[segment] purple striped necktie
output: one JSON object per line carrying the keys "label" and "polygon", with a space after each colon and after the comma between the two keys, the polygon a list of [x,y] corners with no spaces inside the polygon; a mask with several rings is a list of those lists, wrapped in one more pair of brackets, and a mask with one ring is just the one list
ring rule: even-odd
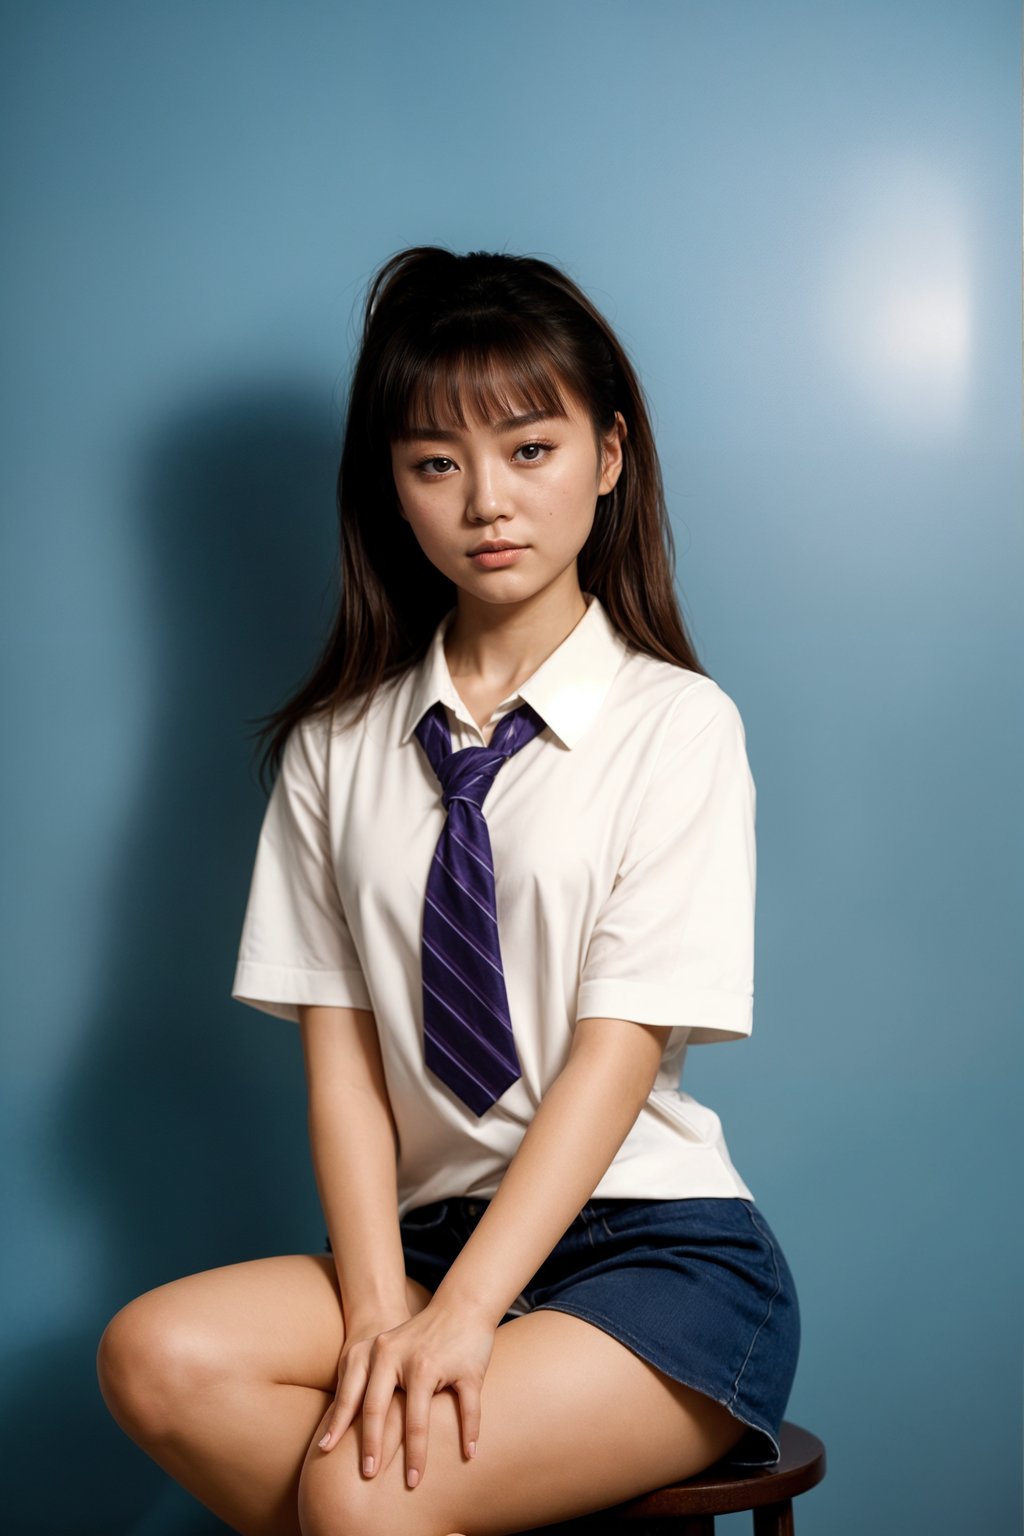
{"label": "purple striped necktie", "polygon": [[522,1074],[514,1041],[501,959],[491,845],[482,803],[503,763],[546,727],[543,718],[527,703],[506,714],[495,727],[489,746],[472,746],[454,752],[444,704],[437,701],[414,728],[440,783],[446,816],[429,871],[423,917],[422,964],[425,1064],[480,1117]]}

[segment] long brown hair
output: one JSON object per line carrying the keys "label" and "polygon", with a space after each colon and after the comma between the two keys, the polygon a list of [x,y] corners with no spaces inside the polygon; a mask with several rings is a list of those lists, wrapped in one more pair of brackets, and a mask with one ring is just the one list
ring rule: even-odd
{"label": "long brown hair", "polygon": [[360,347],[351,382],[337,492],[340,533],[340,599],[329,638],[306,680],[254,733],[265,741],[258,774],[276,774],[287,737],[301,718],[357,701],[353,722],[364,718],[377,688],[396,679],[422,658],[441,618],[457,601],[456,585],[426,558],[400,511],[391,468],[391,445],[418,419],[446,421],[464,429],[466,396],[475,415],[489,421],[514,409],[565,411],[564,388],[587,408],[598,443],[620,410],[627,426],[621,473],[613,490],[597,499],[593,528],[576,561],[580,589],[597,595],[618,631],[637,650],[705,675],[684,625],[674,587],[675,546],[644,394],[629,358],[605,320],[570,277],[542,259],[501,253],[457,254],[442,247],[422,246],[399,251],[377,270],[367,289]]}

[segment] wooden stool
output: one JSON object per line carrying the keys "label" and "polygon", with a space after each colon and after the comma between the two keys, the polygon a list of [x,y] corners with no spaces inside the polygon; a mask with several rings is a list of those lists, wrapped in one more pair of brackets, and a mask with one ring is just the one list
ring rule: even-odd
{"label": "wooden stool", "polygon": [[825,1446],[817,1437],[794,1423],[783,1421],[780,1432],[780,1461],[771,1468],[742,1468],[720,1463],[681,1483],[659,1489],[620,1505],[569,1522],[543,1527],[535,1536],[643,1536],[714,1536],[715,1515],[752,1510],[755,1536],[794,1536],[792,1499],[821,1482],[826,1472]]}

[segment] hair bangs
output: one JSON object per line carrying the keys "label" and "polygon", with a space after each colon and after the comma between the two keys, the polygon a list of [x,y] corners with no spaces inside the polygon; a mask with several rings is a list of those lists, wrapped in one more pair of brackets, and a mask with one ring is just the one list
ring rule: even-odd
{"label": "hair bangs", "polygon": [[478,341],[433,350],[415,359],[405,371],[404,386],[391,401],[392,436],[401,440],[420,430],[467,429],[468,416],[490,424],[527,412],[542,411],[553,416],[568,416],[568,392],[552,356],[535,340],[522,333],[482,344]]}

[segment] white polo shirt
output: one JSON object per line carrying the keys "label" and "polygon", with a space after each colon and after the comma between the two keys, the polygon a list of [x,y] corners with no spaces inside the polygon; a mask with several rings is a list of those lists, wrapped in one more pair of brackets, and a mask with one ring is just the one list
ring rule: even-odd
{"label": "white polo shirt", "polygon": [[373,1009],[399,1141],[398,1213],[449,1196],[492,1197],[546,1091],[566,1061],[577,1019],[610,1016],[665,1027],[664,1055],[655,1087],[593,1196],[653,1198],[753,1196],[731,1163],[718,1115],[678,1088],[687,1045],[746,1037],[752,1026],[755,879],[755,793],[740,715],[731,698],[710,678],[637,651],[620,636],[597,596],[586,592],[587,611],[564,641],[492,714],[488,728],[524,700],[540,713],[547,726],[501,767],[483,803],[494,859],[499,936],[510,1012],[522,1075],[480,1119],[423,1062],[421,930],[428,872],[445,818],[438,782],[413,728],[437,699],[446,705],[453,750],[486,742],[451,680],[442,642],[453,608],[438,625],[424,660],[379,691],[362,723],[352,723],[356,705],[292,728],[264,815],[230,996],[282,1019],[297,1023],[299,1003]]}

